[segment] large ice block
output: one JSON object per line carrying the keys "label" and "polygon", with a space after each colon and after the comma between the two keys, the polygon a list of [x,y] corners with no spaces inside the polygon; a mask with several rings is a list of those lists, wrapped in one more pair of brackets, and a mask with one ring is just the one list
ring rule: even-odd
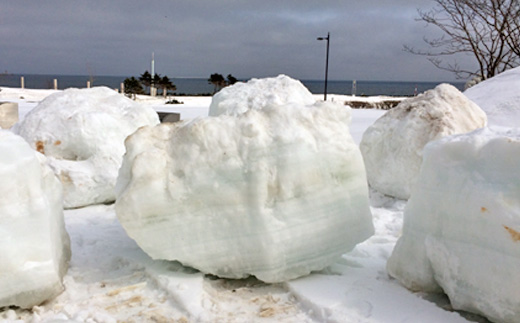
{"label": "large ice block", "polygon": [[253,275],[266,282],[279,282],[295,278],[326,267],[374,233],[368,199],[368,190],[362,157],[349,132],[350,111],[348,107],[326,103],[308,106],[290,104],[282,106],[268,104],[260,109],[249,109],[239,114],[197,119],[192,121],[142,128],[126,140],[126,152],[116,188],[117,192],[116,212],[127,233],[154,259],[176,260],[205,272],[228,278],[240,278]]}
{"label": "large ice block", "polygon": [[517,271],[520,266],[520,132],[518,128],[499,131],[493,131],[486,128],[468,134],[449,137],[426,145],[423,166],[416,186],[405,209],[403,235],[399,240],[387,264],[388,272],[409,289],[429,292],[443,290],[449,297],[454,308],[479,313],[496,322],[517,322],[520,315],[520,276]]}
{"label": "large ice block", "polygon": [[46,164],[46,158],[32,149],[22,138],[6,130],[0,130],[0,308],[6,306],[17,306],[28,309],[57,295],[63,291],[62,279],[67,270],[70,257],[70,241],[64,225],[62,202],[62,186],[52,171]]}
{"label": "large ice block", "polygon": [[411,191],[416,182],[422,162],[422,154],[424,146],[429,142],[450,135],[469,132],[486,125],[486,115],[477,105],[468,99],[454,87],[448,84],[442,84],[433,89],[428,91],[416,97],[403,101],[396,107],[387,112],[366,130],[360,143],[360,149],[363,155],[369,183],[373,188],[387,195],[403,199],[409,199]]}
{"label": "large ice block", "polygon": [[143,106],[106,87],[97,87],[89,89],[70,89],[50,95],[41,102],[32,111],[28,113],[23,121],[16,125],[13,130],[27,140],[33,148],[46,155],[52,168],[63,184],[64,190],[64,207],[70,208],[115,201],[114,189],[119,168],[125,151],[124,140],[141,126],[159,124],[158,114],[150,107]]}

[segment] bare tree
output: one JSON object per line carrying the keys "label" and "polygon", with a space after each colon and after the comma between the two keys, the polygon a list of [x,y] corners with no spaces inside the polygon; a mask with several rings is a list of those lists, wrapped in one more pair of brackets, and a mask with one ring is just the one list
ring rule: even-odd
{"label": "bare tree", "polygon": [[507,23],[506,32],[507,32],[506,39],[507,42],[512,51],[518,56],[520,57],[520,1],[513,1],[514,3],[511,9],[511,15],[514,19],[510,19]]}
{"label": "bare tree", "polygon": [[[405,50],[415,54],[428,56],[429,60],[438,68],[455,73],[458,78],[478,77],[482,79],[487,79],[510,68],[518,66],[520,62],[520,49],[519,45],[520,33],[519,23],[520,15],[520,0],[434,0],[436,6],[429,11],[419,11],[418,21],[423,21],[440,29],[443,33],[442,37],[431,39],[423,38],[431,49],[426,52],[405,45]],[[446,62],[444,58],[463,53],[473,56],[478,64],[478,70],[471,70],[460,66],[455,59],[453,62]]]}

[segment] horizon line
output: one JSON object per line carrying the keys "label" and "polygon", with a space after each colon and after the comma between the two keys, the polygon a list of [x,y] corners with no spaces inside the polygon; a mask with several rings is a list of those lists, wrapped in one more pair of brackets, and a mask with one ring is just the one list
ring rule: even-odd
{"label": "horizon line", "polygon": [[[373,79],[372,80],[366,79],[329,79],[328,82],[354,82],[352,81],[361,82],[392,82],[415,83],[466,83],[468,80],[431,80],[427,81],[423,80],[420,81],[416,80],[395,80]],[[29,73],[11,73],[7,71],[0,73],[0,77],[5,76],[23,76],[27,75],[46,76],[86,77],[105,77],[124,78],[131,77],[133,76],[119,75],[102,75],[74,74],[51,74]],[[206,79],[206,77],[188,76],[178,76],[174,77],[168,77],[171,79]],[[301,81],[324,82],[324,79],[320,79],[296,78],[288,76],[295,79]],[[256,76],[252,77],[241,78],[237,77],[238,81],[247,81],[254,78],[261,78],[274,77],[276,76],[259,77]]]}

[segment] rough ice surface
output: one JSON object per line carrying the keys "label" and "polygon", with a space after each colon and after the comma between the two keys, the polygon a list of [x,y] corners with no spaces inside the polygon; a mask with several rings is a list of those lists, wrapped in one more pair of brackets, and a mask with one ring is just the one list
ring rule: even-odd
{"label": "rough ice surface", "polygon": [[519,128],[500,131],[493,131],[486,128],[468,134],[449,137],[430,144],[425,149],[424,160],[419,179],[405,210],[403,232],[387,264],[388,272],[409,289],[425,291],[438,291],[442,289],[449,297],[454,308],[479,313],[494,321],[505,322],[517,322],[520,315],[520,276],[518,270],[520,263],[520,134]]}
{"label": "rough ice surface", "polygon": [[67,270],[70,257],[70,247],[69,236],[65,230],[62,205],[62,189],[61,184],[52,171],[46,164],[45,157],[35,151],[20,137],[6,130],[0,130],[0,308],[7,306],[18,306],[26,309],[39,304],[63,291],[62,279]]}
{"label": "rough ice surface", "polygon": [[520,66],[502,73],[480,83],[470,88],[464,92],[466,96],[480,106],[486,112],[488,119],[488,123],[490,127],[520,127],[518,120],[520,120]]}
{"label": "rough ice surface", "polygon": [[409,199],[412,187],[416,182],[422,162],[422,152],[425,145],[429,142],[450,135],[468,132],[486,126],[486,115],[477,105],[466,98],[459,90],[448,84],[442,84],[418,96],[404,101],[377,120],[363,135],[360,146],[367,171],[367,176],[370,186],[382,193],[402,199]]}
{"label": "rough ice surface", "polygon": [[323,269],[357,244],[371,236],[374,232],[368,199],[368,190],[362,157],[349,132],[350,111],[348,107],[325,103],[309,106],[291,104],[283,106],[266,105],[259,109],[251,109],[237,116],[224,115],[197,119],[192,121],[141,128],[126,140],[127,149],[117,183],[116,212],[124,228],[146,253],[156,259],[176,260],[205,272],[228,278],[241,278],[253,275],[266,282],[281,282],[308,274],[312,271]]}
{"label": "rough ice surface", "polygon": [[70,89],[50,95],[28,114],[23,121],[16,125],[13,131],[25,138],[33,148],[46,155],[52,168],[63,184],[64,190],[64,207],[70,208],[115,201],[114,187],[125,150],[124,141],[126,137],[142,126],[159,124],[159,120],[156,112],[150,107],[142,106],[106,87],[97,87],[89,89]]}
{"label": "rough ice surface", "polygon": [[288,104],[309,105],[314,103],[315,101],[312,95],[302,83],[285,75],[280,75],[276,77],[257,79],[252,79],[246,83],[240,82],[225,88],[215,94],[212,100],[209,111],[209,116],[228,115],[239,115],[251,109],[262,109],[268,106],[280,106]]}

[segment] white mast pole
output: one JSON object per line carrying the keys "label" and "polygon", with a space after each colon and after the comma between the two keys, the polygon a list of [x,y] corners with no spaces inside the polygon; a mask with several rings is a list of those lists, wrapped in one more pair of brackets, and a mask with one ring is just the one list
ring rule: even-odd
{"label": "white mast pole", "polygon": [[155,96],[154,76],[155,75],[154,68],[154,52],[152,52],[151,70],[151,87],[150,94],[151,96]]}

